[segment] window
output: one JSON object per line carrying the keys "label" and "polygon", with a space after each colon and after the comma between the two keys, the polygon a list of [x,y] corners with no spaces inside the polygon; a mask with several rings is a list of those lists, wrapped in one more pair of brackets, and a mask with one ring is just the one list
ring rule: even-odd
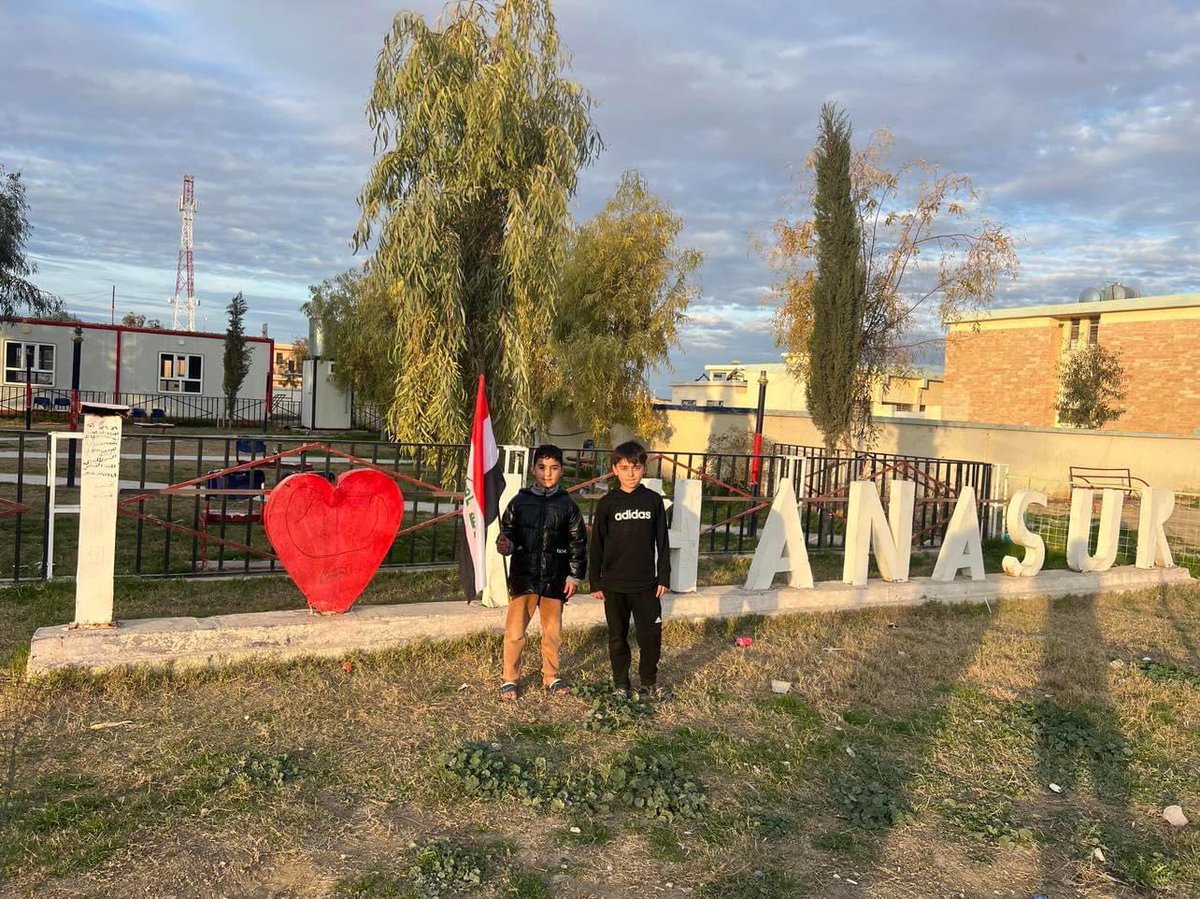
{"label": "window", "polygon": [[11,384],[26,384],[26,371],[28,366],[30,383],[41,386],[54,386],[55,345],[14,341],[6,341],[5,350],[5,382]]}
{"label": "window", "polygon": [[202,357],[198,355],[189,355],[166,353],[160,353],[159,373],[160,371],[159,391],[165,393],[187,393],[200,394],[202,390]]}
{"label": "window", "polygon": [[724,405],[724,400],[719,400],[710,399],[706,401],[706,406],[713,407],[719,407]]}
{"label": "window", "polygon": [[1099,316],[1083,318],[1075,318],[1071,320],[1066,347],[1066,351],[1070,352],[1090,346],[1098,345]]}
{"label": "window", "polygon": [[680,405],[684,407],[694,407],[697,405],[697,401],[694,399],[682,399]]}

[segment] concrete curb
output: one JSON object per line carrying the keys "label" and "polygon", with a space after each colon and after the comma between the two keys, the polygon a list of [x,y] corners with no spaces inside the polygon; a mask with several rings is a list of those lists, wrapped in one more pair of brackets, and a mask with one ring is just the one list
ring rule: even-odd
{"label": "concrete curb", "polygon": [[[197,618],[181,617],[121,621],[112,628],[76,628],[66,625],[39,628],[33,636],[27,670],[32,675],[68,668],[101,670],[133,665],[166,665],[182,668],[211,667],[249,659],[279,661],[303,657],[334,657],[422,640],[452,640],[477,633],[503,633],[504,610],[452,602],[359,607],[342,616],[316,616],[303,609]],[[949,603],[980,603],[997,599],[1119,593],[1193,582],[1186,568],[1150,569],[1123,567],[1101,572],[1044,571],[1034,578],[1015,578],[994,574],[981,581],[959,580],[944,584],[920,577],[901,584],[874,580],[864,587],[824,581],[811,590],[783,588],[755,592],[736,587],[709,587],[692,594],[669,594],[664,599],[664,618],[702,619],[809,612],[846,611],[876,607],[911,606],[930,601]],[[568,603],[563,624],[570,629],[604,625],[603,604],[584,595]]]}

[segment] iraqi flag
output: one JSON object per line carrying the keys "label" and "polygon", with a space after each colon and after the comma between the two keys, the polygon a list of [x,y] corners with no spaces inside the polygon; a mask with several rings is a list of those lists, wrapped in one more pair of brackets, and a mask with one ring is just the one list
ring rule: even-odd
{"label": "iraqi flag", "polygon": [[465,528],[466,551],[460,555],[460,574],[467,601],[474,600],[487,585],[486,551],[488,527],[498,519],[500,498],[505,485],[486,397],[484,376],[480,375],[478,385],[471,438],[468,455],[465,493],[462,516]]}

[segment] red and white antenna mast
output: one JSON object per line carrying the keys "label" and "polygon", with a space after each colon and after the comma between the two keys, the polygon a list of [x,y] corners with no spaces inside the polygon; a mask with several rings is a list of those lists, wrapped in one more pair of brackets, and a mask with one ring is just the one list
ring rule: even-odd
{"label": "red and white antenna mast", "polygon": [[[195,331],[195,316],[197,304],[194,293],[193,248],[193,219],[197,206],[194,195],[194,183],[192,175],[185,175],[183,179],[183,192],[179,200],[179,207],[182,219],[181,235],[177,266],[177,275],[174,298],[170,301],[174,309],[172,328],[178,330]],[[186,295],[182,299],[180,295],[183,285],[186,270]]]}

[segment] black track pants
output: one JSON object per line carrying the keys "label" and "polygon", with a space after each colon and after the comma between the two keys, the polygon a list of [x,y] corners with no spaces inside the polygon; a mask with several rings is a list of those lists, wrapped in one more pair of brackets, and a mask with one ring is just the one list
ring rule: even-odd
{"label": "black track pants", "polygon": [[641,687],[650,687],[656,685],[658,665],[661,653],[662,627],[662,604],[656,595],[656,586],[636,592],[603,591],[609,641],[609,651],[614,683],[619,688],[630,688],[631,651],[628,639],[630,618],[634,621],[639,649],[639,678]]}

